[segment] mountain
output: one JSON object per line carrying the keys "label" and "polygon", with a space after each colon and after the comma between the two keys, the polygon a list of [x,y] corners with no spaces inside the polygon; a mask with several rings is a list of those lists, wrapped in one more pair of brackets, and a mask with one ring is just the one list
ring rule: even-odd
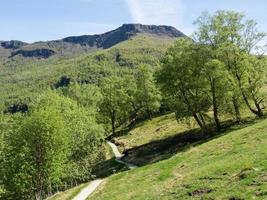
{"label": "mountain", "polygon": [[21,56],[21,57],[48,58],[52,56],[69,56],[78,54],[86,52],[92,52],[96,51],[100,49],[106,49],[111,47],[123,41],[125,41],[139,34],[150,34],[159,37],[168,37],[172,38],[181,37],[185,37],[185,34],[184,34],[173,27],[169,26],[143,25],[141,24],[125,24],[120,27],[116,29],[106,33],[93,35],[89,35],[75,36],[64,38],[60,40],[56,40],[44,42],[37,42],[30,44],[20,41],[4,41],[0,42],[0,59],[6,59]]}
{"label": "mountain", "polygon": [[137,65],[144,64],[155,70],[159,65],[160,60],[167,50],[173,43],[177,37],[185,36],[184,34],[172,27],[168,26],[152,26],[136,24],[126,24],[112,31],[100,35],[69,37],[64,39],[44,42],[37,42],[30,44],[19,41],[4,41],[0,42],[0,111],[20,110],[28,105],[32,101],[37,98],[39,94],[46,89],[61,86],[64,79],[74,81],[81,83],[99,83],[103,77],[118,73],[129,73],[128,70],[133,70]]}

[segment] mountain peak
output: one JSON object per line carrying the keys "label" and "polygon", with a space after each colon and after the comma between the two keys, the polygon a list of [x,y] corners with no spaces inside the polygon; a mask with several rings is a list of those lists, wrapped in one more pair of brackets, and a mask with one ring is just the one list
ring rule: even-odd
{"label": "mountain peak", "polygon": [[179,31],[175,28],[171,26],[161,25],[152,25],[134,24],[123,24],[119,29],[130,31],[132,31],[136,33],[148,33],[158,35],[163,35],[171,37],[181,37],[186,36],[181,32]]}
{"label": "mountain peak", "polygon": [[30,44],[25,43],[20,41],[0,41],[0,55],[5,55],[5,57],[13,57],[19,55],[24,57],[28,57],[47,58],[54,55],[70,55],[74,53],[78,53],[91,51],[97,49],[106,49],[111,47],[119,43],[127,40],[139,34],[147,34],[154,35],[157,37],[168,37],[172,38],[181,37],[185,37],[187,36],[172,26],[158,25],[129,24],[124,24],[117,29],[101,34],[91,35],[73,36],[65,38],[61,40],[57,40],[44,42],[38,42]]}
{"label": "mountain peak", "polygon": [[186,37],[184,36],[186,35],[179,31],[175,28],[171,26],[157,25],[153,25],[133,24],[123,24],[122,26],[114,30],[110,31],[109,32],[97,35],[88,35],[64,38],[63,41],[66,42],[78,44],[85,46],[89,45],[90,46],[94,46],[98,48],[109,48],[136,35],[139,33],[143,33],[156,35],[158,36],[179,37]]}

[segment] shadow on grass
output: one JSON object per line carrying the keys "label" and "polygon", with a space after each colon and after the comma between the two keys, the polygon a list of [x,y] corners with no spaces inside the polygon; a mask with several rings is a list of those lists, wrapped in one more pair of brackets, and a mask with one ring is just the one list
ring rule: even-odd
{"label": "shadow on grass", "polygon": [[113,158],[99,163],[94,166],[92,172],[92,174],[96,176],[96,178],[104,178],[114,174],[128,170],[129,170],[127,166],[116,161],[115,158]]}
{"label": "shadow on grass", "polygon": [[[113,140],[111,139],[127,135],[131,130],[144,126],[147,123],[151,121],[150,119],[146,118],[144,119],[139,119],[135,121],[135,122],[131,124],[126,127],[121,128],[123,127],[118,128],[118,130],[113,134],[110,135],[105,139],[109,140]],[[154,118],[159,117],[161,117],[161,121],[167,120],[172,118],[172,116],[168,115],[172,113],[171,112],[165,112],[163,117],[162,115],[164,114],[157,114],[154,116],[153,116]]]}
{"label": "shadow on grass", "polygon": [[124,153],[126,157],[123,157],[123,161],[134,164],[138,166],[142,166],[160,161],[166,159],[167,159],[180,152],[183,152],[187,150],[191,147],[199,145],[229,133],[235,130],[241,129],[251,125],[257,122],[259,120],[252,119],[248,119],[239,124],[230,121],[223,122],[221,131],[217,132],[212,128],[209,128],[209,132],[205,134],[202,133],[200,129],[195,129],[183,132],[171,137],[151,142],[128,150]]}
{"label": "shadow on grass", "polygon": [[[248,118],[241,123],[235,123],[232,121],[227,121],[222,124],[222,128],[220,132],[216,132],[213,128],[209,127],[209,131],[207,134],[203,134],[199,129],[194,129],[177,134],[171,137],[155,141],[130,149],[123,153],[126,155],[121,159],[124,161],[138,166],[142,166],[160,161],[166,159],[167,159],[180,152],[184,152],[190,148],[205,143],[209,141],[227,134],[235,130],[241,129],[251,125],[259,121],[254,118]],[[95,165],[92,172],[97,178],[104,178],[114,174],[129,170],[124,164],[119,163],[113,158],[108,160],[101,162]],[[122,134],[127,134],[127,130],[124,128],[123,132],[119,132],[115,135],[110,136],[109,140],[110,139]]]}

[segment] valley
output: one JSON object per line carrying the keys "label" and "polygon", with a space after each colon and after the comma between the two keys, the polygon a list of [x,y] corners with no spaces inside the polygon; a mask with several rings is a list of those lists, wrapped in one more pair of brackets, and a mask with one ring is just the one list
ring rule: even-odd
{"label": "valley", "polygon": [[124,24],[117,28],[101,34],[71,36],[56,40],[33,42],[25,42],[18,40],[4,40],[0,42],[0,200],[134,200],[208,199],[237,200],[256,199],[263,200],[267,198],[267,122],[266,118],[267,96],[267,59],[263,43],[267,33],[258,31],[258,23],[240,12],[225,10],[219,10],[212,13],[202,13],[194,22],[196,29],[190,36],[170,25],[147,25],[138,23]]}

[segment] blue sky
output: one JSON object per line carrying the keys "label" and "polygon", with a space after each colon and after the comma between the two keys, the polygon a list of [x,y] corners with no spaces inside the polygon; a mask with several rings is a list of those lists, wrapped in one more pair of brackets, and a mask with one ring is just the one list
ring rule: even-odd
{"label": "blue sky", "polygon": [[0,40],[7,40],[16,39],[28,42],[43,40],[59,39],[67,36],[76,35],[100,33],[111,30],[125,23],[161,24],[174,26],[183,32],[189,35],[194,31],[194,27],[191,23],[204,11],[208,11],[213,12],[219,9],[240,11],[245,12],[248,18],[253,18],[259,23],[259,30],[267,32],[267,4],[266,0],[176,0],[2,0],[0,3]]}

